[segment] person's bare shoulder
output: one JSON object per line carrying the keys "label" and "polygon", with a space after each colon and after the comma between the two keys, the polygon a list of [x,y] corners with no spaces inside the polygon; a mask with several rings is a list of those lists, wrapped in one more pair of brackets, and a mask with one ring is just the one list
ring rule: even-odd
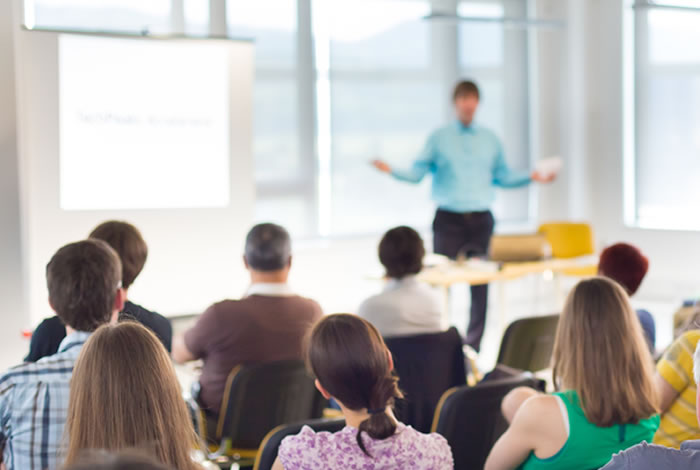
{"label": "person's bare shoulder", "polygon": [[542,436],[547,437],[560,435],[565,426],[557,397],[550,395],[540,394],[528,398],[517,412],[515,420],[522,431],[530,433],[533,437]]}

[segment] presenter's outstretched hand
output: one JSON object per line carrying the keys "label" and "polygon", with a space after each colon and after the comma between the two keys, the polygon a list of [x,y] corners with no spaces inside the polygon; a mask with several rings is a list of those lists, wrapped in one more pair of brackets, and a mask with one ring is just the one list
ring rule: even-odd
{"label": "presenter's outstretched hand", "polygon": [[391,171],[391,167],[385,162],[381,160],[377,159],[376,159],[371,162],[374,167],[380,171],[384,172],[385,173],[390,173]]}
{"label": "presenter's outstretched hand", "polygon": [[536,182],[541,183],[550,183],[556,179],[556,173],[540,174],[540,173],[536,171],[531,174],[531,179]]}

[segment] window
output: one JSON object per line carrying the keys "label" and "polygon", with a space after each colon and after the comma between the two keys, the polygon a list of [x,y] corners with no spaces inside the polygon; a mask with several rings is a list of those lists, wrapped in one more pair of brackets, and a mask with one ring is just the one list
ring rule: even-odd
{"label": "window", "polygon": [[170,0],[25,0],[24,6],[25,12],[25,23],[29,26],[37,25],[44,28],[63,29],[80,29],[109,31],[162,33],[170,31]]}
{"label": "window", "polygon": [[[502,139],[506,160],[511,168],[521,170],[530,168],[528,100],[528,38],[526,29],[506,29],[501,22],[464,21],[460,23],[458,32],[460,76],[475,80],[480,87],[481,103],[476,120],[493,130]],[[527,18],[526,2],[516,0],[505,0],[501,2],[461,2],[458,7],[459,16],[465,18],[497,19],[504,18]],[[504,222],[523,221],[529,218],[529,206],[530,188],[500,190],[493,208],[498,221]]]}
{"label": "window", "polygon": [[[376,233],[399,223],[427,229],[433,215],[429,176],[418,186],[396,181],[370,167],[370,160],[378,156],[397,166],[409,166],[421,150],[430,132],[454,118],[449,94],[458,78],[474,78],[482,89],[482,105],[476,119],[502,137],[508,162],[513,168],[524,169],[529,166],[528,37],[524,30],[504,28],[502,22],[482,20],[526,16],[526,3],[519,0],[478,0],[441,3],[429,0],[219,0],[225,2],[228,33],[235,37],[253,38],[256,46],[253,147],[257,198],[255,219],[275,221],[289,227],[295,237],[338,236]],[[198,0],[25,0],[28,22],[46,28],[168,33],[183,15],[185,33],[200,36],[208,32],[210,16],[209,1]],[[500,191],[494,208],[500,222],[529,219],[529,189]],[[482,18],[478,21],[432,21],[424,18],[446,4],[462,17]]]}
{"label": "window", "polygon": [[431,67],[430,25],[421,19],[431,11],[428,2],[407,0],[319,0],[324,2],[325,17],[320,18],[329,33],[327,38],[317,31],[316,40],[327,40],[329,47],[328,70],[323,70],[319,62],[319,79],[330,79],[330,164],[328,193],[321,196],[330,200],[330,215],[326,232],[337,235],[377,233],[396,225],[403,224],[427,227],[433,214],[426,181],[418,187],[399,182],[377,171],[369,164],[373,158],[380,157],[396,165],[408,166],[420,151],[429,132],[442,123],[441,104],[445,98],[439,85],[438,74]]}
{"label": "window", "polygon": [[295,236],[311,236],[317,234],[316,219],[316,170],[313,138],[300,123],[302,119],[313,121],[312,103],[305,101],[303,111],[299,102],[300,90],[300,70],[312,68],[311,60],[300,61],[297,26],[297,16],[298,5],[296,0],[227,0],[227,20],[229,35],[254,38],[256,48],[255,52],[256,62],[254,96],[253,147],[257,196],[256,217],[257,221],[273,221],[288,227]]}
{"label": "window", "polygon": [[[700,204],[700,186],[696,183],[700,177],[700,49],[691,46],[700,42],[700,1],[669,1],[651,3],[638,2],[634,11],[636,28],[635,45],[635,83],[636,87],[635,140],[634,222],[641,227],[700,230],[700,219],[690,216]],[[664,8],[664,6],[697,7],[697,12],[690,9]]]}

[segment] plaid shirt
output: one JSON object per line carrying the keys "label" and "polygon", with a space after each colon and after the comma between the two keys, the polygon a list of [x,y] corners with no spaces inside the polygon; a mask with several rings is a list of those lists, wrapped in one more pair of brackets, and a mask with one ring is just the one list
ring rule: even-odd
{"label": "plaid shirt", "polygon": [[64,425],[66,421],[69,398],[69,385],[74,365],[83,345],[89,336],[87,332],[75,332],[63,340],[56,354],[42,359],[35,363],[28,363],[11,368],[0,377],[0,449],[3,449],[3,458],[8,470],[53,470],[58,468],[62,460],[58,454],[62,450]]}

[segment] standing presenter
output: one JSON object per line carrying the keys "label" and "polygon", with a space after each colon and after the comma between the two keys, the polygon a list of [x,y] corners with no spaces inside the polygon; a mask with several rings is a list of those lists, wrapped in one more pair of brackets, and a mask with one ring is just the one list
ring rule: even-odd
{"label": "standing presenter", "polygon": [[[432,198],[438,207],[433,223],[433,238],[434,252],[455,259],[460,255],[469,256],[482,256],[487,254],[494,226],[494,220],[490,208],[495,198],[495,188],[519,188],[533,181],[544,183],[552,181],[555,176],[511,170],[506,163],[501,143],[492,131],[474,123],[473,119],[479,104],[480,93],[477,85],[469,80],[457,83],[453,93],[453,99],[457,120],[433,132],[429,137],[422,152],[409,170],[393,168],[384,161],[376,160],[372,163],[378,170],[391,174],[395,179],[418,184],[428,173],[432,173]],[[471,286],[471,308],[466,343],[479,351],[485,325],[488,295],[488,285]]]}

